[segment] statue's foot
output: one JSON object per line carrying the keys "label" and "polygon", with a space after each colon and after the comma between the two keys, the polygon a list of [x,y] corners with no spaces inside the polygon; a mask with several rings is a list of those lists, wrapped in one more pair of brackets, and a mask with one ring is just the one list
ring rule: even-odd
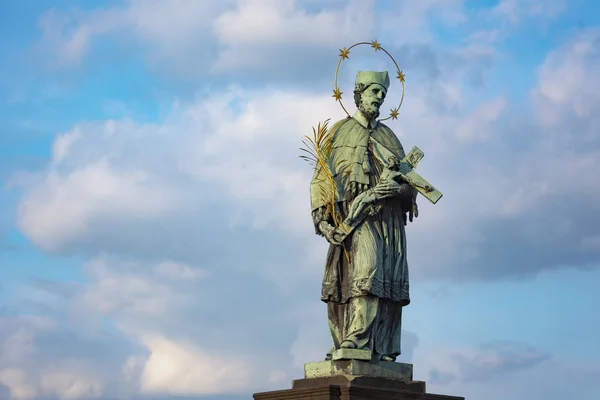
{"label": "statue's foot", "polygon": [[388,355],[382,355],[381,357],[381,361],[395,362],[396,358],[397,357],[386,356]]}
{"label": "statue's foot", "polygon": [[340,346],[342,348],[346,348],[353,349],[357,348],[357,345],[353,342],[349,340],[345,340],[347,341],[343,341]]}

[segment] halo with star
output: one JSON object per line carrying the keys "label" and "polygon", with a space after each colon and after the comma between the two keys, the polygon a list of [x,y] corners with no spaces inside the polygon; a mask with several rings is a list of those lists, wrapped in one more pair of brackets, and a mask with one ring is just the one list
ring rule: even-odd
{"label": "halo with star", "polygon": [[397,72],[396,78],[400,80],[402,87],[402,93],[399,105],[395,108],[390,110],[390,115],[386,118],[378,120],[380,121],[384,121],[388,119],[397,119],[399,114],[399,110],[403,102],[404,97],[405,75],[400,69],[397,63],[391,54],[380,45],[376,40],[369,42],[359,42],[354,44],[347,48],[345,47],[340,49],[339,58],[335,73],[333,95],[332,95],[340,104],[345,113],[349,116],[350,115],[344,106],[342,100],[342,96],[343,92],[339,89],[337,82],[338,74],[341,63],[345,59],[349,59],[350,50],[357,46],[368,45],[376,51],[382,51],[389,56],[396,68]]}

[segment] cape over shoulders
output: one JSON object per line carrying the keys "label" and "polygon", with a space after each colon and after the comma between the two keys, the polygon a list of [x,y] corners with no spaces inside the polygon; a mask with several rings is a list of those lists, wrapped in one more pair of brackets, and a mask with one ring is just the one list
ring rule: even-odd
{"label": "cape over shoulders", "polygon": [[[353,147],[361,144],[361,138],[358,134],[368,130],[355,119],[351,117],[348,117],[336,122],[330,129],[330,134],[332,135],[333,147],[344,146],[344,147],[349,145]],[[377,126],[371,130],[373,137],[387,147],[397,148],[403,151],[403,148],[399,139],[389,127],[383,123],[379,122]]]}

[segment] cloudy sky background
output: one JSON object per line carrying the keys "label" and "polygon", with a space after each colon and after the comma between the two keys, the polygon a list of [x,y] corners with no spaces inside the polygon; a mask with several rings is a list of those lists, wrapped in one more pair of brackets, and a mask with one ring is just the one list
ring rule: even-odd
{"label": "cloudy sky background", "polygon": [[[274,0],[206,1],[166,0],[21,2],[9,0],[0,5],[0,181],[0,399],[249,399],[253,392],[288,388],[307,362],[321,360],[330,345],[324,304],[318,301],[326,244],[313,233],[308,196],[311,168],[298,158],[300,141],[318,122],[345,116],[330,94],[338,48],[377,38],[396,58],[406,75],[406,97],[398,120],[389,124],[407,149],[417,144],[426,154],[418,169],[446,195],[435,207],[421,197],[419,218],[408,229],[412,303],[405,311],[402,361],[414,363],[415,378],[427,381],[429,392],[460,395],[470,399],[593,400],[600,391],[599,303],[600,220],[600,7],[590,0],[410,1]],[[366,46],[353,51],[340,72],[340,89],[351,94],[356,69],[394,69],[390,61]],[[394,108],[400,93],[397,83],[391,87],[384,109]],[[345,104],[353,111],[350,94]]]}

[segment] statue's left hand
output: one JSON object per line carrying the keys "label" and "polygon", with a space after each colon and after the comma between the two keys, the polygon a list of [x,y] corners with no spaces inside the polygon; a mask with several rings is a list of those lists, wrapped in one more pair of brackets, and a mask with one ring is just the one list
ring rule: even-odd
{"label": "statue's left hand", "polygon": [[418,206],[417,205],[416,201],[413,201],[412,209],[409,212],[409,221],[412,222],[413,222],[413,218],[417,218],[419,214]]}
{"label": "statue's left hand", "polygon": [[343,244],[343,243],[347,236],[347,234],[345,233],[340,229],[336,227],[333,232],[332,234],[332,238],[333,240],[332,244],[340,245]]}
{"label": "statue's left hand", "polygon": [[346,238],[346,234],[338,228],[331,225],[326,221],[321,221],[319,224],[319,229],[320,231],[330,244],[335,245],[341,245],[345,238]]}
{"label": "statue's left hand", "polygon": [[[417,218],[419,216],[419,212],[417,202],[417,198],[418,192],[417,190],[413,188],[412,199],[410,206],[408,206],[408,220],[413,223],[413,218]],[[406,224],[406,217],[405,219],[405,226]]]}

